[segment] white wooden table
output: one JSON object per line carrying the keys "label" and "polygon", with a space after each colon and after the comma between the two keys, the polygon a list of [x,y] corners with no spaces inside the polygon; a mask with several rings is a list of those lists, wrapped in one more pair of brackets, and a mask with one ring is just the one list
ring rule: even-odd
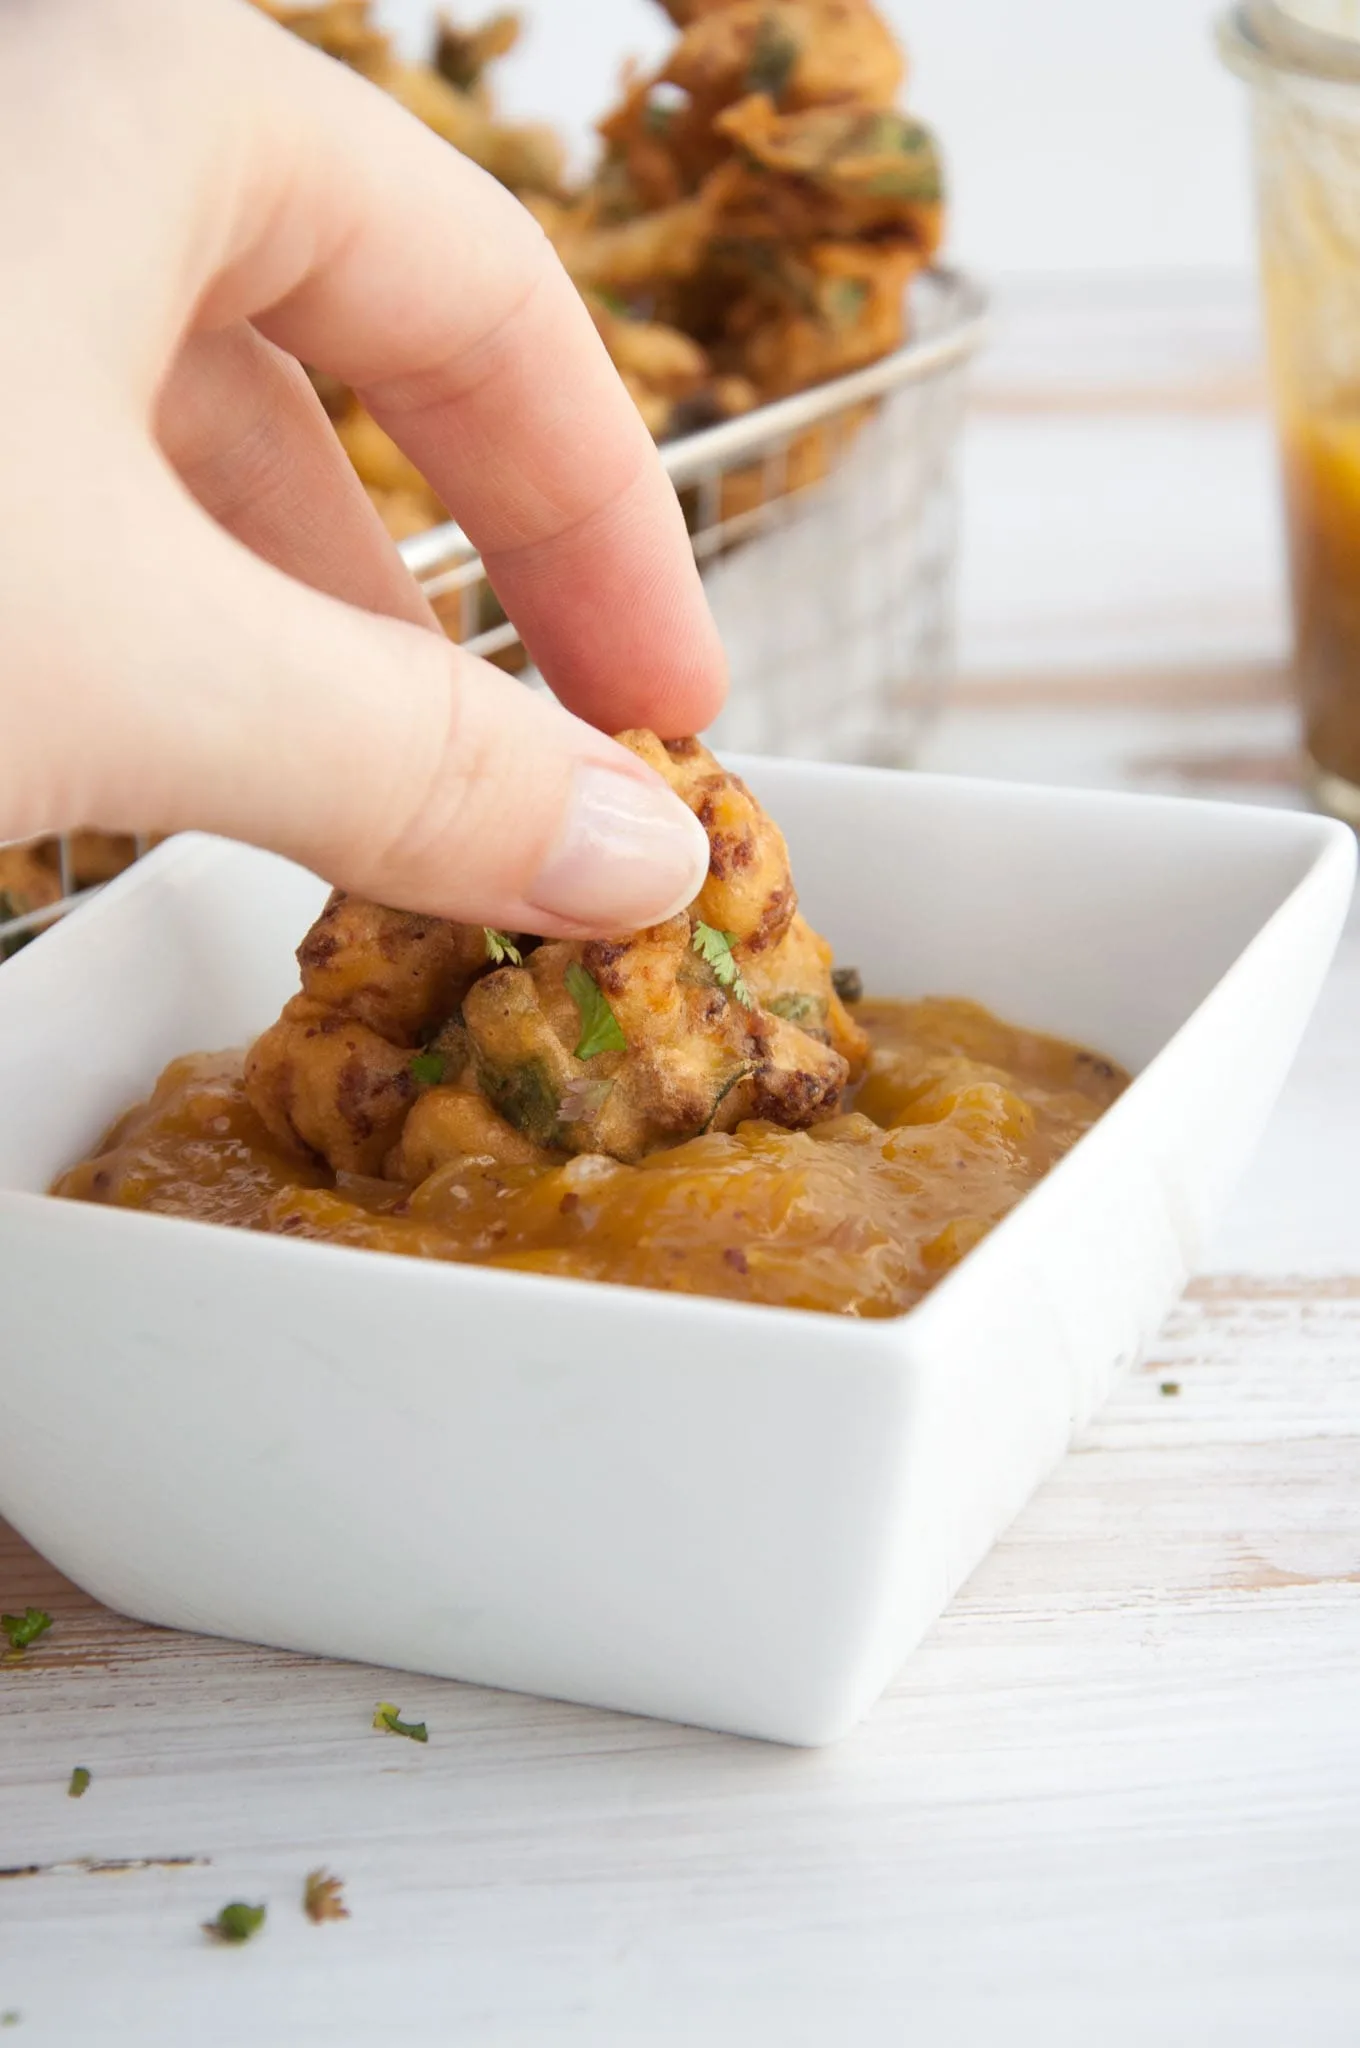
{"label": "white wooden table", "polygon": [[[799,1753],[557,1705],[161,1633],[102,1612],[0,1527],[0,1605],[50,1607],[56,1625],[22,1663],[0,1666],[0,2013],[18,2012],[14,2041],[160,2048],[376,2044],[838,2044],[1079,2044],[1084,2048],[1353,2048],[1360,2036],[1360,925],[1354,925],[1265,1148],[1215,1250],[1155,1347],[941,1621],[866,1725],[831,1752]],[[1098,672],[1081,644],[1034,680],[1019,622],[1010,667],[966,681],[931,747],[939,764],[1295,801],[1289,717],[1259,560],[1241,565],[1265,619],[1254,655],[1197,641],[1149,661],[1145,610],[1132,673]],[[268,1902],[266,1930],[240,1951],[211,1947],[198,1926],[229,1899]],[[316,1927],[299,1910],[305,1872],[321,1864],[345,1879],[351,1919]],[[382,1697],[430,1724],[425,1748],[371,1729]],[[1003,435],[1022,436],[1035,408],[1023,398],[1001,408]],[[95,1774],[83,1800],[65,1790],[75,1764]],[[971,461],[993,462],[983,412]],[[1129,415],[1112,403],[1105,426],[1116,441]]]}

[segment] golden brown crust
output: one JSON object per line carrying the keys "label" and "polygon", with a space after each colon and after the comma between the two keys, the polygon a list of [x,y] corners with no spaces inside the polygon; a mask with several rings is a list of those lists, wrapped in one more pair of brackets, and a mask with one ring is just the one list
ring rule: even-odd
{"label": "golden brown crust", "polygon": [[356,1019],[299,995],[287,1004],[279,1020],[254,1043],[246,1058],[245,1083],[249,1101],[270,1133],[294,1154],[309,1161],[324,1160],[335,1170],[377,1175],[402,1130],[417,1091],[408,1050],[393,1045]]}
{"label": "golden brown crust", "polygon": [[318,1004],[338,1010],[396,1044],[416,1046],[456,1010],[471,983],[486,964],[485,936],[480,927],[458,926],[438,917],[395,911],[336,890],[297,950],[303,993]]}
{"label": "golden brown crust", "polygon": [[552,1153],[534,1143],[502,1119],[475,1088],[438,1086],[422,1091],[407,1116],[399,1143],[383,1168],[388,1178],[414,1185],[446,1165],[466,1158],[487,1159],[506,1165],[546,1164]]}
{"label": "golden brown crust", "polygon": [[800,919],[784,838],[745,785],[694,738],[666,741],[636,730],[620,738],[689,804],[709,835],[711,869],[691,909],[624,939],[527,944],[523,965],[489,963],[483,930],[391,910],[336,892],[298,950],[303,990],[250,1051],[246,1072],[247,1096],[271,1132],[303,1156],[326,1159],[335,1169],[419,1179],[466,1145],[509,1165],[555,1153],[602,1153],[630,1162],[707,1130],[727,1131],[752,1116],[798,1129],[836,1112],[849,1075],[863,1064],[864,1040],[833,993],[830,948]]}
{"label": "golden brown crust", "polygon": [[721,768],[711,753],[694,737],[662,743],[646,731],[620,733],[619,740],[655,768],[696,815],[710,839],[710,872],[694,908],[695,917],[721,931],[730,932],[752,954],[776,944],[791,923],[797,904],[784,837],[739,777]]}

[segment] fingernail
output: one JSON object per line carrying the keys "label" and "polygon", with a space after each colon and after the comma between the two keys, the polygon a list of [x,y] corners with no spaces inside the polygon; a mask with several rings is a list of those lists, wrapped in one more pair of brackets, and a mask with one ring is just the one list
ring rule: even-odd
{"label": "fingernail", "polygon": [[576,767],[564,827],[529,893],[534,907],[564,921],[622,933],[659,923],[686,907],[698,893],[707,874],[710,850],[707,836],[694,814],[660,781],[621,774],[592,762]]}

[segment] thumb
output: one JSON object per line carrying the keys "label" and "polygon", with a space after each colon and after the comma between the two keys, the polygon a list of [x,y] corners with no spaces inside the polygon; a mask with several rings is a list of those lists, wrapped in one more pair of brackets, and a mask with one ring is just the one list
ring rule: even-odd
{"label": "thumb", "polygon": [[641,760],[556,704],[421,627],[358,610],[293,581],[211,526],[165,478],[158,518],[126,521],[123,540],[101,556],[95,601],[62,625],[60,662],[22,722],[30,773],[19,760],[17,788],[48,792],[43,828],[95,820],[106,828],[164,832],[199,827],[292,856],[338,886],[394,906],[547,935],[616,934],[662,921],[694,898],[708,869],[709,843],[695,816]]}

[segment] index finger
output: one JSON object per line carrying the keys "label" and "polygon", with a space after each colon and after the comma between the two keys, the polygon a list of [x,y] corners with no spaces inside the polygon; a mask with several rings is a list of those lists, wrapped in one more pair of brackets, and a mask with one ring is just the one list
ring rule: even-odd
{"label": "index finger", "polygon": [[265,21],[248,23],[268,40],[265,170],[271,191],[254,190],[240,225],[241,250],[205,307],[212,318],[247,316],[274,342],[346,381],[426,476],[480,551],[499,597],[549,684],[574,711],[611,730],[645,724],[670,737],[702,728],[717,712],[726,690],[725,660],[695,566],[677,499],[651,441],[572,284],[533,217],[489,177],[359,77],[285,38]]}

